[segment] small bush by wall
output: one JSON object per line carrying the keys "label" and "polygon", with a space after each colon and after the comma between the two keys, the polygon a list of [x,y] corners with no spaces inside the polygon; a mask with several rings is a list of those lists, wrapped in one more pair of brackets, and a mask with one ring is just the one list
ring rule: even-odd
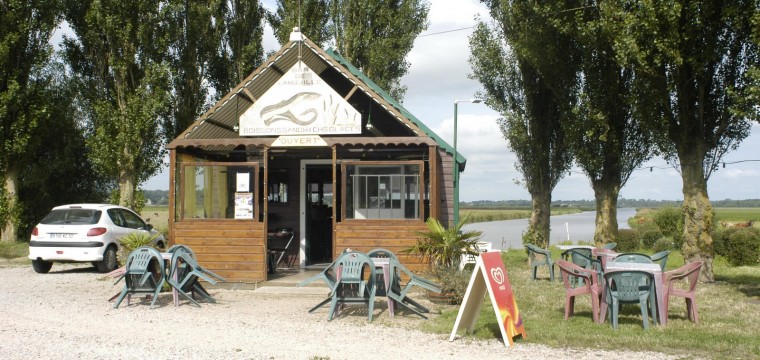
{"label": "small bush by wall", "polygon": [[671,237],[673,238],[676,248],[680,248],[683,243],[684,221],[684,213],[680,207],[665,207],[656,211],[653,217],[655,223],[664,236]]}
{"label": "small bush by wall", "polygon": [[620,252],[631,252],[635,251],[640,248],[640,237],[638,231],[631,229],[618,229],[618,236],[616,240],[617,244],[615,251]]}

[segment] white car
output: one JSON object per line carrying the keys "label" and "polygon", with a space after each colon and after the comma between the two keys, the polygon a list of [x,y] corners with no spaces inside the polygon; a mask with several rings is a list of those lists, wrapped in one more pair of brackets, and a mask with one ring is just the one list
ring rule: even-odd
{"label": "white car", "polygon": [[163,248],[167,242],[163,236],[133,211],[124,207],[107,204],[72,204],[55,207],[32,231],[29,247],[29,257],[32,261],[33,269],[38,273],[49,273],[53,262],[91,262],[101,272],[108,272],[117,268],[117,253],[121,245],[119,239],[132,232],[143,232],[155,237],[153,244],[159,248]]}

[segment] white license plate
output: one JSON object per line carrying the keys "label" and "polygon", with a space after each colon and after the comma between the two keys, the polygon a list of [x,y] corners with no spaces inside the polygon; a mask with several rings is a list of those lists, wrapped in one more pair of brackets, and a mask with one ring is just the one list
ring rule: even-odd
{"label": "white license plate", "polygon": [[74,234],[72,233],[51,233],[50,236],[50,238],[59,239],[69,239],[74,237]]}

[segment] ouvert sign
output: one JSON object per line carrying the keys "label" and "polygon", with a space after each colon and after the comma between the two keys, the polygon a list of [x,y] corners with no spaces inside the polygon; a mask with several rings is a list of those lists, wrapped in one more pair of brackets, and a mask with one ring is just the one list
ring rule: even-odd
{"label": "ouvert sign", "polygon": [[361,114],[327,84],[303,62],[299,61],[289,70],[246,111],[239,117],[239,135],[244,136],[309,135],[332,134],[361,134]]}

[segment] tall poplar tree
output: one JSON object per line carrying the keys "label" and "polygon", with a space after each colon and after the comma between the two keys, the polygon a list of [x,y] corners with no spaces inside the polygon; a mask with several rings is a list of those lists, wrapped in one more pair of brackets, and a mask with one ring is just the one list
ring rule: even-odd
{"label": "tall poplar tree", "polygon": [[329,39],[328,25],[329,17],[329,0],[277,0],[277,10],[267,17],[274,30],[276,37],[281,44],[286,44],[289,40],[289,36],[294,27],[299,27],[301,33],[320,46],[324,47]]}
{"label": "tall poplar tree", "polygon": [[400,85],[400,79],[407,73],[409,66],[406,57],[413,47],[415,38],[428,26],[427,17],[430,5],[425,0],[332,0],[330,12],[331,19],[330,26],[331,36],[339,53],[397,100],[402,101],[407,87]]}
{"label": "tall poplar tree", "polygon": [[606,26],[613,34],[615,48],[623,62],[634,67],[643,91],[636,96],[640,104],[636,109],[645,113],[642,119],[649,119],[662,136],[659,146],[668,161],[679,166],[683,185],[683,207],[685,216],[683,254],[686,261],[704,261],[701,273],[701,280],[712,281],[714,252],[711,234],[714,224],[714,215],[707,189],[707,181],[726,153],[735,148],[749,133],[751,122],[758,118],[757,100],[754,96],[758,88],[757,80],[750,75],[758,66],[758,44],[750,39],[759,14],[757,0],[737,0],[673,1],[663,2],[616,0],[598,3],[598,7]]}
{"label": "tall poplar tree", "polygon": [[74,31],[77,38],[65,38],[63,44],[67,62],[77,77],[88,122],[93,132],[87,143],[92,161],[98,171],[114,179],[119,185],[119,205],[135,207],[135,193],[137,185],[157,172],[161,164],[165,136],[161,126],[170,113],[169,83],[170,79],[166,57],[169,42],[165,30],[167,2],[157,0],[68,0],[65,14],[66,19]]}
{"label": "tall poplar tree", "polygon": [[470,62],[473,68],[473,77],[483,85],[484,91],[481,95],[489,106],[500,113],[502,117],[499,122],[502,132],[518,159],[516,166],[523,176],[525,185],[532,198],[532,214],[527,232],[523,235],[523,241],[545,247],[549,245],[551,200],[552,190],[570,167],[573,157],[567,145],[561,121],[570,116],[577,84],[573,42],[550,25],[544,15],[539,12],[533,3],[484,1],[490,10],[493,27],[480,20],[470,40],[471,53]]}
{"label": "tall poplar tree", "polygon": [[2,182],[0,189],[0,240],[5,241],[17,241],[18,220],[21,210],[18,194],[19,190],[19,172],[25,162],[30,161],[30,145],[34,139],[34,133],[40,120],[48,116],[44,94],[50,81],[41,74],[41,69],[51,56],[52,51],[49,41],[59,20],[60,8],[59,2],[54,0],[2,0],[0,4],[0,178]]}

